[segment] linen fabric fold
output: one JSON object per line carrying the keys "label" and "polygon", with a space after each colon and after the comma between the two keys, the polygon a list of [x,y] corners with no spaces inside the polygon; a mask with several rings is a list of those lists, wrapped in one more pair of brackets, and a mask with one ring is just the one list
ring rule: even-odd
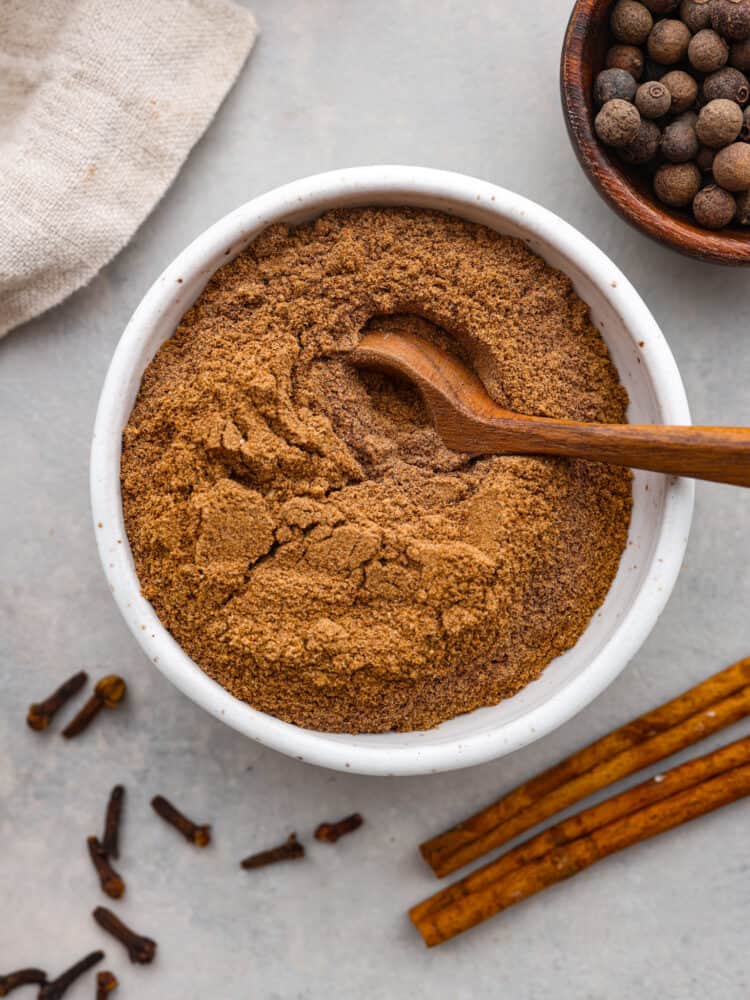
{"label": "linen fabric fold", "polygon": [[191,149],[206,128],[239,73],[258,32],[251,12],[228,0],[150,0],[4,0],[0,7],[0,335],[57,304],[89,280],[123,247],[168,188]]}

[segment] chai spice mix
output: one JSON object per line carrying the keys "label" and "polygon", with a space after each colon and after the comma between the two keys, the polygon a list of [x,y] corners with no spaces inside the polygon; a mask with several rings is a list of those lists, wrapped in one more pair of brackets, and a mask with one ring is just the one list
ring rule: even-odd
{"label": "chai spice mix", "polygon": [[626,541],[631,505],[631,475],[625,470],[580,461],[522,457],[467,458],[443,447],[415,390],[406,383],[353,368],[345,357],[366,328],[408,327],[454,351],[475,369],[497,403],[527,414],[622,423],[628,402],[605,346],[569,281],[516,240],[430,210],[378,209],[335,210],[297,230],[273,225],[236,259],[219,270],[148,367],[123,439],[122,484],[127,530],[143,592],[174,637],[205,671],[239,698],[290,723],[321,730],[359,732],[420,729],[511,695],[536,678],[550,661],[575,643],[607,593]]}

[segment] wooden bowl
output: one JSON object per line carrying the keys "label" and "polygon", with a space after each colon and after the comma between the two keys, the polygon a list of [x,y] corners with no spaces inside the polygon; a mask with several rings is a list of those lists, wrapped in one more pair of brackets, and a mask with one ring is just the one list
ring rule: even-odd
{"label": "wooden bowl", "polygon": [[605,52],[611,43],[609,33],[609,12],[615,0],[577,0],[567,28],[561,60],[561,96],[568,132],[576,154],[586,174],[600,195],[629,223],[658,242],[698,259],[726,265],[750,265],[750,231],[729,227],[715,232],[698,226],[687,211],[667,208],[658,201],[653,193],[650,174],[642,168],[627,167],[613,153],[600,143],[594,131],[593,80],[604,67]]}

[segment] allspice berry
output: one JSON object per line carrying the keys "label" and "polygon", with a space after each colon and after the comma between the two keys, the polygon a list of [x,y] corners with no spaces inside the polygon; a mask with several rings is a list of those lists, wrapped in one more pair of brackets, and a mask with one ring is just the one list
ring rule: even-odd
{"label": "allspice berry", "polygon": [[636,94],[637,84],[631,73],[621,69],[613,68],[601,71],[597,76],[594,87],[594,96],[596,103],[600,106],[611,100],[619,99],[631,102]]}
{"label": "allspice berry", "polygon": [[595,118],[595,130],[598,136],[605,144],[617,148],[625,147],[635,138],[638,132],[641,120],[639,112],[634,105],[620,99],[615,99],[605,103]]}
{"label": "allspice berry", "polygon": [[647,47],[649,56],[656,61],[665,65],[673,65],[681,61],[686,55],[691,37],[690,29],[681,21],[674,19],[666,19],[657,22],[648,36]]}
{"label": "allspice berry", "polygon": [[635,138],[625,147],[618,149],[618,154],[623,161],[631,165],[642,165],[652,160],[657,155],[660,146],[661,132],[658,126],[652,121],[643,118]]}
{"label": "allspice berry", "polygon": [[691,203],[701,186],[701,175],[694,163],[685,163],[675,164],[669,163],[659,167],[654,178],[654,187],[657,197],[664,203],[672,207],[683,207]]}
{"label": "allspice berry", "polygon": [[661,83],[657,81],[651,81],[641,85],[637,90],[635,96],[635,105],[643,117],[649,119],[660,118],[670,110],[672,97],[668,89]]}
{"label": "allspice berry", "polygon": [[743,123],[740,132],[739,139],[746,143],[750,142],[750,107],[746,107],[743,112]]}
{"label": "allspice berry", "polygon": [[644,57],[642,51],[636,46],[619,44],[611,47],[607,52],[605,58],[605,67],[610,68],[617,68],[622,69],[630,73],[636,81],[640,80],[644,67]]}
{"label": "allspice berry", "polygon": [[694,127],[690,122],[678,120],[666,126],[662,134],[660,146],[662,153],[666,159],[673,163],[681,164],[694,159],[699,149],[699,142]]}
{"label": "allspice berry", "polygon": [[695,219],[702,227],[715,230],[723,228],[731,222],[737,210],[736,202],[732,194],[717,185],[713,184],[698,191],[693,200],[692,208]]}
{"label": "allspice berry", "polygon": [[735,101],[740,105],[744,106],[750,98],[750,84],[746,76],[737,69],[730,67],[724,67],[706,78],[703,85],[702,95],[705,102],[723,98]]}
{"label": "allspice berry", "polygon": [[742,142],[737,142],[723,148],[715,156],[712,169],[715,181],[722,187],[731,192],[738,192],[750,189],[750,145]]}
{"label": "allspice berry", "polygon": [[709,28],[698,31],[689,42],[687,53],[690,64],[698,71],[704,73],[712,73],[724,66],[727,62],[729,57],[729,47],[726,41],[716,32]]}
{"label": "allspice berry", "polygon": [[750,225],[750,191],[745,191],[736,195],[736,221],[745,226]]}
{"label": "allspice berry", "polygon": [[610,23],[612,33],[618,41],[626,44],[639,45],[646,41],[653,26],[653,18],[647,7],[636,0],[618,0],[612,12]]}
{"label": "allspice berry", "polygon": [[745,40],[733,43],[730,48],[729,65],[743,72],[750,70],[750,38]]}
{"label": "allspice berry", "polygon": [[703,107],[699,113],[695,128],[698,139],[706,146],[716,149],[721,148],[735,141],[739,135],[743,124],[743,112],[739,105],[733,101],[722,99],[717,99],[710,102]]}
{"label": "allspice berry", "polygon": [[697,81],[687,72],[680,70],[673,70],[664,75],[660,82],[669,90],[672,97],[671,112],[676,113],[684,112],[694,104],[698,96],[699,87]]}
{"label": "allspice berry", "polygon": [[681,20],[687,25],[691,32],[696,33],[701,30],[709,27],[711,22],[710,15],[710,0],[682,0],[679,11]]}
{"label": "allspice berry", "polygon": [[711,7],[711,23],[713,28],[729,41],[742,41],[750,36],[750,0],[712,0]]}

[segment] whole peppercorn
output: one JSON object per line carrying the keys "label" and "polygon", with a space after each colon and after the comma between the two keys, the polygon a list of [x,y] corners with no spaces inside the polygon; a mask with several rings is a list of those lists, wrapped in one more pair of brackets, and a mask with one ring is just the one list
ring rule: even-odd
{"label": "whole peppercorn", "polygon": [[730,48],[729,65],[741,71],[746,72],[750,69],[750,38],[745,40],[733,43]]}
{"label": "whole peppercorn", "polygon": [[683,22],[675,19],[666,19],[657,22],[648,36],[647,47],[648,53],[651,58],[665,65],[672,65],[681,61],[686,55],[691,37],[690,30]]}
{"label": "whole peppercorn", "polygon": [[682,0],[680,7],[680,18],[687,25],[691,32],[695,33],[710,26],[710,4],[709,0]]}
{"label": "whole peppercorn", "polygon": [[679,0],[643,0],[644,5],[654,14],[661,16],[669,13],[677,7]]}
{"label": "whole peppercorn", "polygon": [[619,99],[631,102],[636,94],[637,84],[632,75],[625,70],[613,68],[601,71],[597,76],[594,87],[594,96],[596,103],[600,106],[613,99]]}
{"label": "whole peppercorn", "polygon": [[597,136],[607,145],[618,148],[627,146],[637,135],[641,120],[639,112],[634,105],[620,99],[615,99],[605,103],[597,115],[594,123]]}
{"label": "whole peppercorn", "polygon": [[743,123],[740,132],[740,140],[747,143],[750,142],[750,107],[746,107],[743,112]]}
{"label": "whole peppercorn", "polygon": [[692,208],[695,219],[702,226],[709,229],[721,229],[728,225],[734,217],[737,209],[734,197],[727,191],[714,184],[706,187],[699,191],[693,199]]}
{"label": "whole peppercorn", "polygon": [[681,70],[673,70],[664,75],[660,82],[666,86],[672,97],[671,112],[676,113],[684,112],[694,104],[698,96],[698,83],[691,75]]}
{"label": "whole peppercorn", "polygon": [[669,163],[659,167],[654,178],[654,187],[657,197],[664,203],[672,207],[683,207],[691,203],[701,184],[701,175],[694,163],[687,163],[675,164]]}
{"label": "whole peppercorn", "polygon": [[738,192],[750,189],[750,145],[742,142],[737,142],[723,148],[716,154],[713,164],[713,174],[716,181],[720,186],[731,192]]}
{"label": "whole peppercorn", "polygon": [[635,104],[642,116],[649,119],[660,118],[670,110],[671,104],[671,94],[665,86],[656,80],[642,84],[637,90],[635,96]]}
{"label": "whole peppercorn", "polygon": [[726,41],[716,32],[707,28],[697,32],[690,41],[687,52],[689,62],[698,71],[704,73],[712,73],[724,66],[729,58],[729,47]]}
{"label": "whole peppercorn", "polygon": [[717,99],[727,99],[735,101],[740,105],[744,106],[750,98],[750,85],[746,76],[736,69],[729,67],[724,67],[706,78],[703,85],[702,92],[703,98],[706,102]]}
{"label": "whole peppercorn", "polygon": [[618,154],[623,161],[632,165],[641,165],[650,161],[656,156],[659,150],[661,134],[659,127],[652,121],[643,119],[635,138],[625,147],[618,149]]}
{"label": "whole peppercorn", "polygon": [[711,23],[713,28],[729,41],[742,41],[750,36],[750,0],[712,0],[711,7]]}
{"label": "whole peppercorn", "polygon": [[699,142],[694,127],[689,122],[677,120],[666,127],[662,134],[660,146],[662,153],[666,159],[673,163],[681,164],[691,160],[696,156],[699,148]]}
{"label": "whole peppercorn", "polygon": [[736,219],[740,224],[745,226],[750,225],[750,191],[745,191],[736,195]]}
{"label": "whole peppercorn", "polygon": [[743,113],[739,105],[732,101],[724,99],[718,99],[709,102],[700,111],[695,127],[695,131],[701,143],[706,146],[716,149],[722,148],[735,141],[739,135],[743,124]]}
{"label": "whole peppercorn", "polygon": [[715,150],[708,147],[701,147],[695,159],[696,164],[701,171],[705,173],[711,173],[713,162],[715,155]]}
{"label": "whole peppercorn", "polygon": [[636,0],[618,0],[612,12],[610,23],[612,34],[618,41],[626,44],[639,45],[646,41],[653,26],[653,18],[646,6]]}
{"label": "whole peppercorn", "polygon": [[636,81],[640,80],[644,67],[644,57],[642,52],[637,46],[617,44],[611,47],[607,52],[605,58],[605,67],[622,69],[630,73]]}

